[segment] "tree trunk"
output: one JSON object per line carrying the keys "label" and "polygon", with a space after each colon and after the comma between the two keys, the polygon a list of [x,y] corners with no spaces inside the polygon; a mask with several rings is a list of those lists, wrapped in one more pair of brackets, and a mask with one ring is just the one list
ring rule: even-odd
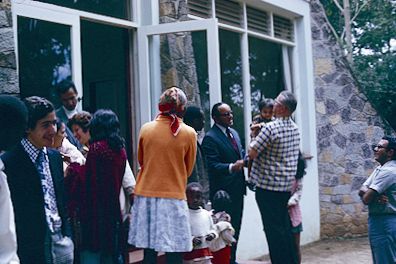
{"label": "tree trunk", "polygon": [[352,65],[353,64],[352,53],[352,42],[351,23],[351,17],[350,4],[349,0],[343,0],[343,4],[344,6],[343,10],[344,14],[345,32],[345,37],[347,54],[347,58],[348,62]]}

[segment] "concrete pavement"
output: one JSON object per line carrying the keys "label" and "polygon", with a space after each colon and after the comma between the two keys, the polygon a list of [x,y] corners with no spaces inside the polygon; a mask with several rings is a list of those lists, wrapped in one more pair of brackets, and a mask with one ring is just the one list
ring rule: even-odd
{"label": "concrete pavement", "polygon": [[[372,263],[371,254],[368,239],[367,237],[357,237],[359,238],[339,239],[326,239],[309,244],[302,247],[302,264],[342,264],[346,263],[351,264],[359,264]],[[269,257],[265,256],[257,260],[239,261],[240,264],[270,264]]]}

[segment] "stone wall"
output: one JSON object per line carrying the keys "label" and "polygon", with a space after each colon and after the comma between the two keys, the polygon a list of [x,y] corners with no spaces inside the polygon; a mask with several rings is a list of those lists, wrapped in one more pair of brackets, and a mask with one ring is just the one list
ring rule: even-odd
{"label": "stone wall", "polygon": [[318,161],[320,190],[321,232],[321,237],[346,236],[355,236],[367,233],[367,208],[363,206],[358,195],[358,189],[376,165],[370,145],[377,142],[383,135],[386,126],[368,101],[366,97],[360,90],[351,72],[339,46],[336,42],[326,22],[322,5],[316,0],[311,0],[311,15],[313,43],[314,75],[316,104]]}
{"label": "stone wall", "polygon": [[[164,90],[164,88],[174,85],[181,87],[186,93],[189,100],[192,104],[201,105],[196,67],[192,43],[192,38],[190,32],[181,32],[181,33],[161,35],[161,77]],[[160,10],[160,23],[170,23],[188,20],[187,14],[188,12],[186,2],[185,0],[159,0]]]}
{"label": "stone wall", "polygon": [[16,62],[14,42],[12,23],[12,17],[10,7],[11,5],[9,0],[0,2],[0,94],[18,94],[19,92],[18,80],[16,68]]}

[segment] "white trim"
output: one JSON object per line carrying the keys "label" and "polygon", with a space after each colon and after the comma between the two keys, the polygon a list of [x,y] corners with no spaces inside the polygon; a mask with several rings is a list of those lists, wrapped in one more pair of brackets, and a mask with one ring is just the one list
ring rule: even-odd
{"label": "white trim", "polygon": [[[210,98],[210,102],[211,106],[221,100],[220,64],[218,41],[212,41],[218,39],[217,20],[215,19],[207,19],[205,20],[196,20],[180,22],[161,24],[153,26],[143,26],[138,28],[138,44],[139,54],[138,58],[139,64],[139,85],[140,95],[139,93],[140,102],[141,120],[140,118],[141,125],[151,120],[152,116],[155,116],[154,107],[151,103],[152,102],[151,98],[154,96],[159,96],[151,89],[160,83],[156,80],[152,80],[150,74],[152,69],[156,72],[155,68],[152,68],[152,64],[157,60],[152,61],[150,57],[150,46],[149,37],[157,35],[181,32],[202,31],[207,31],[208,63],[209,88]],[[159,46],[150,45],[154,48],[151,51],[155,48],[159,48]],[[159,57],[159,53],[154,55]],[[153,65],[156,67],[160,65]]]}
{"label": "white trim", "polygon": [[247,32],[247,14],[246,6],[244,3],[243,8],[243,15],[244,19],[243,23],[245,32],[241,34],[241,40],[240,38],[241,46],[241,51],[242,73],[242,78],[243,100],[243,116],[245,121],[244,124],[245,146],[249,146],[250,140],[250,129],[249,125],[252,119],[251,108],[252,110],[251,101],[250,71],[249,52],[249,39],[248,41],[249,36]]}
{"label": "white trim", "polygon": [[293,90],[291,78],[292,78],[291,70],[290,65],[289,56],[288,47],[284,45],[282,45],[282,56],[283,66],[284,80],[286,87],[285,91],[286,90],[291,91]]}
{"label": "white trim", "polygon": [[[71,56],[71,62],[72,78],[76,86],[77,91],[81,97],[83,96],[82,83],[81,51],[80,32],[80,18],[76,15],[63,13],[41,8],[34,5],[31,5],[14,1],[12,5],[14,28],[14,34],[16,46],[15,50],[17,62],[17,71],[19,72],[18,36],[17,26],[18,16],[30,18],[70,26]],[[78,103],[78,107],[81,109],[82,105]]]}
{"label": "white trim", "polygon": [[[51,4],[43,3],[38,1],[26,0],[13,0],[12,3],[14,5],[22,5],[28,7],[40,8],[40,10],[44,12],[44,10],[57,12],[59,14],[74,15],[87,20],[103,23],[120,27],[131,28],[135,28],[139,25],[135,22],[117,18],[107,16],[79,10],[74,9],[65,7],[58,6]],[[48,20],[44,18],[39,18],[37,19]],[[32,15],[25,15],[30,17]]]}

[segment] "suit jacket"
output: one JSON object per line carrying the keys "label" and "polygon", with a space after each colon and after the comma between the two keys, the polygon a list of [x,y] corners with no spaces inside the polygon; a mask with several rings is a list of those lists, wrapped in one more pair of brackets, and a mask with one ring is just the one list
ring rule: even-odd
{"label": "suit jacket", "polygon": [[206,203],[209,199],[209,178],[208,178],[206,162],[201,144],[197,141],[197,148],[196,159],[194,167],[192,172],[189,178],[188,179],[188,183],[194,182],[198,182],[202,185],[203,189],[203,195],[204,203]]}
{"label": "suit jacket", "polygon": [[214,125],[206,134],[202,143],[202,145],[207,163],[208,171],[208,175],[210,183],[210,198],[212,199],[213,195],[219,190],[225,190],[232,196],[237,197],[246,193],[245,177],[243,171],[230,173],[229,170],[229,165],[240,159],[243,159],[244,153],[238,133],[234,129],[230,128],[230,130],[236,141],[238,146],[238,154],[234,149],[230,141],[217,125]]}
{"label": "suit jacket", "polygon": [[[21,263],[45,263],[44,254],[45,239],[48,226],[46,219],[44,205],[44,197],[42,189],[40,177],[35,165],[31,160],[20,143],[12,150],[6,153],[1,157],[4,163],[12,201],[14,207],[18,249],[18,253]],[[70,226],[66,211],[66,204],[64,196],[63,170],[62,159],[58,151],[47,148],[47,154],[49,159],[51,175],[53,181],[59,214],[62,220],[62,231],[63,235],[70,236]]]}

